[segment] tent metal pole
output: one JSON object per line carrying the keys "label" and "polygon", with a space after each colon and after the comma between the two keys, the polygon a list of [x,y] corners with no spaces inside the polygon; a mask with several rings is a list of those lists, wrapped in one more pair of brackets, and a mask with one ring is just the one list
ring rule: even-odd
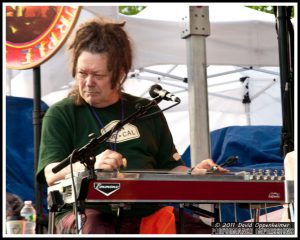
{"label": "tent metal pole", "polygon": [[251,101],[249,92],[250,88],[249,86],[250,80],[249,82],[249,77],[245,77],[243,83],[244,89],[244,93],[242,103],[244,104],[246,117],[247,125],[250,126],[251,124],[250,109],[250,105]]}
{"label": "tent metal pole", "polygon": [[206,45],[206,37],[210,34],[209,15],[208,6],[190,6],[188,15],[185,19],[186,24],[182,30],[182,38],[186,38],[187,52],[188,85],[189,101],[190,132],[191,148],[191,166],[194,166],[203,160],[211,157],[210,148],[209,115],[208,114],[208,101],[207,78]]}
{"label": "tent metal pole", "polygon": [[[41,79],[40,66],[33,68],[33,78],[34,76],[33,83],[34,96],[33,103],[33,120],[34,140],[34,176],[37,171],[38,162],[39,158],[39,149],[41,134]],[[35,194],[35,206],[37,215],[36,222],[36,233],[42,233],[43,229],[42,223],[43,209],[43,196],[42,185],[38,182],[36,177],[34,177]]]}

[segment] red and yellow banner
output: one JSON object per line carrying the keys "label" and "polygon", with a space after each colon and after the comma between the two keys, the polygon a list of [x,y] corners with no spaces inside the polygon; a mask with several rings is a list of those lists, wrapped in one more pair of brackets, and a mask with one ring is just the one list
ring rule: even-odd
{"label": "red and yellow banner", "polygon": [[80,7],[68,6],[6,6],[6,64],[7,68],[16,69],[27,69],[35,67],[41,64],[47,60],[57,51],[67,38],[78,18]]}

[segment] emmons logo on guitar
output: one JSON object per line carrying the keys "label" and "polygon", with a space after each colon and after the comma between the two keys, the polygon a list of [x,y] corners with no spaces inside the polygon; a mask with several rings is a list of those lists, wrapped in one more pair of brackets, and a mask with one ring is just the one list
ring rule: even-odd
{"label": "emmons logo on guitar", "polygon": [[275,198],[280,198],[280,193],[276,192],[270,192],[268,196],[268,198],[274,199]]}
{"label": "emmons logo on guitar", "polygon": [[120,183],[103,183],[95,182],[94,185],[94,189],[98,191],[106,196],[108,196],[120,189]]}

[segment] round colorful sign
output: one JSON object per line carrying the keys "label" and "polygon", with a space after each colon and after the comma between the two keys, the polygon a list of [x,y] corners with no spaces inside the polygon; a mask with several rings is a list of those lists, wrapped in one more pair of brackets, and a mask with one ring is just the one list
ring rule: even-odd
{"label": "round colorful sign", "polygon": [[80,7],[68,6],[6,6],[6,67],[13,69],[28,69],[38,66],[47,60],[57,51],[67,38],[78,18]]}

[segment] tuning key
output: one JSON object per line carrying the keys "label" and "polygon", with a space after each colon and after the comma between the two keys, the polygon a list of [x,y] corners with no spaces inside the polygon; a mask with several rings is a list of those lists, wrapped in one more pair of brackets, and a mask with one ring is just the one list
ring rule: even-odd
{"label": "tuning key", "polygon": [[254,169],[252,169],[252,172],[249,177],[250,180],[254,180],[256,176],[256,170]]}
{"label": "tuning key", "polygon": [[261,169],[259,169],[257,174],[256,175],[255,179],[258,180],[262,180],[263,178],[263,170]]}
{"label": "tuning key", "polygon": [[270,171],[271,173],[270,169],[266,169],[265,171],[265,175],[263,177],[264,180],[270,180],[271,178],[271,176]]}
{"label": "tuning key", "polygon": [[271,180],[277,180],[277,170],[274,170],[272,175],[270,177]]}
{"label": "tuning key", "polygon": [[281,181],[281,180],[285,180],[285,175],[284,170],[281,170],[281,176],[278,176],[277,179]]}

